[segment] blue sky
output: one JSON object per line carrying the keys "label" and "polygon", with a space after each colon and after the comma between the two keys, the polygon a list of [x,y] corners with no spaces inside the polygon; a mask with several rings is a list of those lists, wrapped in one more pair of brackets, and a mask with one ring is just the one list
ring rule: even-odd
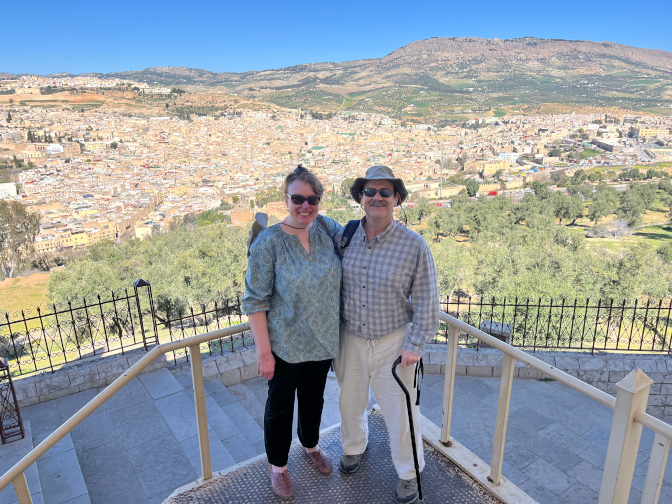
{"label": "blue sky", "polygon": [[278,68],[306,62],[339,61],[381,57],[410,42],[435,36],[506,38],[528,36],[599,41],[607,40],[633,46],[672,51],[672,38],[667,25],[672,15],[672,0],[653,0],[640,9],[637,2],[618,0],[604,4],[581,1],[546,2],[523,0],[501,0],[421,2],[402,1],[372,2],[347,0],[339,2],[272,2],[264,0],[255,2],[171,1],[58,2],[38,0],[31,2],[7,2],[3,6],[2,49],[0,53],[0,72],[45,74],[57,72],[105,72],[142,69],[151,66],[182,66],[232,72]]}

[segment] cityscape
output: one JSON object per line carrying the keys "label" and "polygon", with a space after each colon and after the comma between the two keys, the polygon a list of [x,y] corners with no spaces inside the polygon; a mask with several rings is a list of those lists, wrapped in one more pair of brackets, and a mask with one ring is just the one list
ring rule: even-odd
{"label": "cityscape", "polygon": [[[252,221],[258,192],[279,188],[289,168],[302,164],[315,172],[329,192],[339,193],[342,181],[360,175],[366,166],[386,164],[407,181],[412,201],[422,198],[447,199],[464,190],[464,185],[448,181],[462,171],[463,181],[474,180],[481,185],[480,193],[502,192],[511,196],[533,181],[550,181],[553,173],[561,171],[570,176],[579,169],[607,166],[614,171],[633,165],[651,165],[672,161],[672,118],[662,116],[595,114],[514,115],[501,117],[475,117],[460,124],[440,127],[424,124],[404,124],[383,115],[352,111],[339,112],[326,121],[307,111],[287,109],[224,95],[216,97],[223,105],[217,115],[169,116],[136,116],[93,109],[18,106],[5,99],[0,107],[0,158],[7,167],[21,168],[4,181],[6,194],[40,215],[40,230],[34,241],[37,253],[85,248],[107,238],[119,242],[169,230],[171,222],[184,216],[218,208],[223,200],[236,208],[223,211],[235,226]],[[10,84],[16,86],[16,98],[37,93],[46,86],[69,89],[136,88],[131,93],[170,96],[170,89],[152,88],[136,83],[83,78],[55,79],[24,77]],[[213,95],[179,94],[181,102],[207,101]],[[282,211],[282,205],[270,213]]]}
{"label": "cityscape", "polygon": [[[435,4],[419,8],[343,4],[347,19],[321,6],[260,3],[250,28],[248,5],[95,5],[67,19],[45,4],[23,46],[11,47],[0,77],[0,504],[106,504],[301,503],[657,504],[672,502],[672,45],[659,31],[635,29],[642,9],[616,3],[598,14],[579,5],[506,7],[487,2],[487,14],[473,16],[473,6]],[[455,36],[441,36],[444,24],[456,24]],[[650,8],[664,20],[669,4]],[[409,196],[398,206],[388,203],[404,192]],[[528,36],[530,25],[548,38]]]}

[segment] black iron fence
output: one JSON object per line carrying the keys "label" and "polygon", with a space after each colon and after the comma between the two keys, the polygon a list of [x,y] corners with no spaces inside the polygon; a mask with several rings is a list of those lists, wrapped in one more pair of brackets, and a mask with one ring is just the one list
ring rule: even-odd
{"label": "black iron fence", "polygon": [[[112,292],[106,297],[99,295],[94,299],[86,298],[80,303],[67,303],[61,306],[54,305],[4,314],[0,319],[0,356],[7,359],[10,373],[14,376],[43,371],[53,371],[65,364],[110,352],[125,352],[140,348],[146,349],[158,343],[177,340],[239,323],[244,321],[239,300],[223,300],[181,310],[170,310],[166,313],[156,309],[150,283],[144,280],[137,280],[130,291]],[[251,343],[252,339],[249,332],[221,340],[215,340],[202,347],[203,354],[223,353]],[[172,362],[178,363],[189,358],[185,350],[172,353]]]}
{"label": "black iron fence", "polygon": [[[441,300],[441,309],[446,313],[505,341],[514,346],[532,350],[543,349],[605,351],[671,352],[672,325],[670,321],[672,310],[672,300],[637,299],[633,301],[621,300],[562,299],[520,298],[489,299],[458,296]],[[460,345],[478,347],[478,340],[460,332]],[[438,343],[446,342],[447,328],[444,323],[434,341]]]}
{"label": "black iron fence", "polygon": [[25,437],[25,432],[16,395],[8,366],[8,360],[0,358],[0,441],[2,445]]}
{"label": "black iron fence", "polygon": [[[169,318],[163,322],[159,322],[154,317],[155,323],[160,325],[156,332],[161,332],[161,326],[168,332],[169,340],[173,341],[242,323],[246,320],[242,312],[239,296],[234,300],[226,299],[178,311],[173,318]],[[202,355],[224,354],[235,349],[253,344],[253,339],[251,333],[245,332],[224,338],[213,340],[201,346]],[[189,361],[189,354],[185,348],[172,353],[172,362],[177,363]]]}
{"label": "black iron fence", "polygon": [[[22,375],[42,371],[53,371],[64,364],[109,352],[124,352],[139,348],[147,348],[161,342],[174,341],[237,324],[247,320],[242,313],[239,299],[227,299],[168,312],[156,309],[150,283],[139,279],[130,291],[112,292],[107,298],[84,299],[81,303],[28,309],[2,316],[0,320],[0,357],[6,358],[12,375]],[[441,310],[516,346],[532,350],[545,349],[601,350],[651,352],[670,352],[672,336],[672,300],[596,300],[495,299],[458,296],[441,300]],[[204,344],[201,348],[203,355],[223,354],[253,343],[251,334],[247,332]],[[188,351],[180,350],[168,356],[172,363],[188,362]],[[460,345],[479,348],[478,340],[460,333]],[[445,343],[448,328],[443,323],[433,342]]]}
{"label": "black iron fence", "polygon": [[138,287],[134,286],[133,291],[112,292],[107,299],[99,295],[94,299],[84,299],[81,304],[69,302],[60,306],[54,305],[5,314],[0,319],[0,356],[8,359],[11,375],[20,375],[42,371],[53,371],[64,364],[111,351],[125,351],[147,345],[147,337]]}

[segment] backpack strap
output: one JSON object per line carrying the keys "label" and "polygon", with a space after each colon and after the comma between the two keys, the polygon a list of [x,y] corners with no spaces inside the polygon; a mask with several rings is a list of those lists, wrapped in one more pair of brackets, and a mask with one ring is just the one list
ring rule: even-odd
{"label": "backpack strap", "polygon": [[343,257],[346,248],[348,247],[351,240],[358,228],[360,221],[356,219],[354,220],[350,220],[346,225],[343,232],[340,244],[339,251],[339,257]]}
{"label": "backpack strap", "polygon": [[329,229],[323,215],[318,214],[318,215],[316,219],[318,223],[329,236],[330,234]]}
{"label": "backpack strap", "polygon": [[250,230],[247,242],[247,257],[250,258],[250,248],[252,244],[259,234],[268,227],[268,215],[264,213],[258,212],[255,216],[255,221],[252,226]]}

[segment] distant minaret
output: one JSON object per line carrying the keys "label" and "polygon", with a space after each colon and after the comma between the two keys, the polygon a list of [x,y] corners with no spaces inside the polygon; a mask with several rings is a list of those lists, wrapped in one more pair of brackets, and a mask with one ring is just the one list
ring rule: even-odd
{"label": "distant minaret", "polygon": [[327,124],[326,127],[326,133],[329,133],[329,124]]}

